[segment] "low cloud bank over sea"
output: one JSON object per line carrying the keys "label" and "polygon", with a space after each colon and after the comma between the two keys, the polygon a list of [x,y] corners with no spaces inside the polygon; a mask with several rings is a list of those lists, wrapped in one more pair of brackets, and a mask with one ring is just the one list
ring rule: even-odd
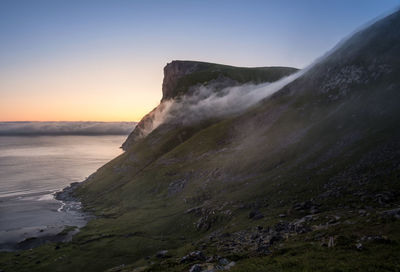
{"label": "low cloud bank over sea", "polygon": [[0,122],[0,136],[24,136],[57,135],[128,135],[135,127],[137,123],[135,122],[32,122],[26,121],[28,122]]}

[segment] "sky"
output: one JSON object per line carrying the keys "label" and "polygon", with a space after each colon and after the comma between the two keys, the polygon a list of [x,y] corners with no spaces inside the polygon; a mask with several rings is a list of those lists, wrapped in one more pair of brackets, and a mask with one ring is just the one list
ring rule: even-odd
{"label": "sky", "polygon": [[162,95],[161,88],[163,76],[163,67],[172,60],[196,60],[248,67],[267,66],[287,66],[303,68],[330,49],[342,39],[375,18],[392,11],[400,6],[400,0],[262,0],[213,0],[152,1],[104,0],[0,0],[0,121],[138,121],[158,104]]}

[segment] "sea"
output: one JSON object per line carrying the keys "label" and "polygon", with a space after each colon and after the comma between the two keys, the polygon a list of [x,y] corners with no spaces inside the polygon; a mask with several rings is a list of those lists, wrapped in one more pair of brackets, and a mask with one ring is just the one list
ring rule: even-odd
{"label": "sea", "polygon": [[11,250],[25,241],[55,235],[61,231],[67,226],[83,227],[88,221],[87,215],[80,211],[80,203],[69,203],[69,205],[55,199],[53,194],[72,183],[82,181],[106,163],[122,153],[120,147],[127,135],[99,135],[81,136],[77,135],[63,136],[36,136],[0,136],[0,250]]}

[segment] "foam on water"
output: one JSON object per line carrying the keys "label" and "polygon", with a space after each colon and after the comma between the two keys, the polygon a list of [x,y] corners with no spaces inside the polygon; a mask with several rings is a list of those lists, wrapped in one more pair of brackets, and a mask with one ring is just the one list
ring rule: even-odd
{"label": "foam on water", "polygon": [[88,217],[81,212],[81,203],[74,201],[59,201],[54,198],[54,193],[74,182],[83,180],[104,164],[122,152],[119,148],[124,140],[125,136],[54,136],[26,137],[5,137],[1,136],[0,142],[0,250],[8,250],[14,247],[13,243],[17,243],[31,237],[44,237],[57,234],[66,226],[74,226],[81,227],[86,224]]}

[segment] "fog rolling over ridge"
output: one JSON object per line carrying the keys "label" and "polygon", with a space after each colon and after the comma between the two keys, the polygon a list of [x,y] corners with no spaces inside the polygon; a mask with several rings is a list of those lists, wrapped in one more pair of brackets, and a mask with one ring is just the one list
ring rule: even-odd
{"label": "fog rolling over ridge", "polygon": [[53,136],[62,135],[113,135],[127,135],[136,127],[136,122],[0,122],[0,136],[36,136],[55,135]]}
{"label": "fog rolling over ridge", "polygon": [[184,123],[188,123],[208,118],[217,117],[222,117],[241,112],[256,104],[260,101],[276,92],[289,83],[296,79],[305,72],[302,70],[289,76],[283,78],[275,82],[255,85],[256,84],[247,84],[226,88],[219,92],[212,86],[202,86],[198,87],[194,94],[189,96],[185,96],[180,100],[173,101],[166,114],[165,120],[167,121],[179,120]]}
{"label": "fog rolling over ridge", "polygon": [[309,68],[306,68],[274,82],[270,82],[259,84],[255,84],[249,83],[237,86],[227,87],[221,90],[216,89],[218,84],[201,85],[194,87],[190,93],[176,99],[171,99],[163,101],[153,112],[153,117],[151,125],[147,126],[144,132],[144,137],[163,123],[180,123],[187,124],[209,118],[216,118],[229,116],[229,115],[242,112],[278,91],[285,86],[298,78],[306,72]]}

